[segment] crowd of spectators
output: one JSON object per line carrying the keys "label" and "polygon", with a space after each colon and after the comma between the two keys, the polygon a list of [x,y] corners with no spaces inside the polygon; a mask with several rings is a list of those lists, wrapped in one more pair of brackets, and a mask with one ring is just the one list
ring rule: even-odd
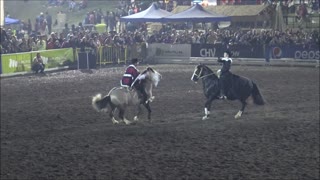
{"label": "crowd of spectators", "polygon": [[294,31],[288,29],[288,30],[282,32],[274,30],[247,30],[247,31],[236,29],[223,29],[209,30],[206,32],[198,30],[191,31],[185,30],[177,30],[172,26],[165,26],[158,31],[148,34],[145,25],[133,32],[128,31],[124,31],[120,33],[113,31],[103,33],[99,33],[93,29],[93,31],[87,30],[80,24],[80,26],[69,29],[65,29],[64,32],[58,34],[53,32],[48,37],[44,36],[26,36],[22,34],[15,36],[2,28],[1,37],[1,53],[15,53],[49,49],[66,48],[70,47],[83,49],[86,47],[96,49],[102,46],[111,46],[120,47],[129,46],[136,43],[157,43],[180,44],[191,44],[195,43],[202,44],[217,44],[232,45],[237,44],[254,46],[266,44],[273,45],[285,45],[302,44],[310,46],[318,46],[319,48],[320,40],[319,31],[314,30],[310,32],[302,30]]}
{"label": "crowd of spectators", "polygon": [[[282,45],[303,44],[311,46],[319,46],[319,30],[310,31],[305,29],[295,30],[288,29],[282,32],[270,29],[259,30],[255,29],[249,30],[243,30],[233,27],[221,29],[215,28],[209,28],[205,31],[201,30],[190,30],[186,24],[174,25],[171,24],[163,25],[159,31],[147,32],[147,25],[142,23],[138,25],[136,29],[127,29],[117,33],[115,28],[118,17],[125,14],[124,9],[128,9],[128,13],[136,13],[142,9],[133,9],[140,7],[134,4],[127,4],[120,1],[119,9],[122,11],[112,12],[108,12],[105,14],[100,10],[94,11],[87,14],[83,22],[69,27],[67,23],[61,33],[51,32],[47,35],[42,33],[37,29],[32,29],[30,20],[26,23],[23,22],[17,31],[9,28],[5,28],[1,29],[1,53],[15,53],[50,49],[65,48],[79,48],[83,49],[86,47],[97,49],[101,46],[113,46],[120,47],[129,46],[136,43],[157,43],[180,44],[190,44],[194,43],[207,44],[226,44],[230,45],[239,44],[255,46],[264,44],[275,45]],[[95,29],[89,28],[85,24],[98,24],[104,21],[107,26],[108,31],[99,34]],[[40,13],[37,23],[44,22],[48,25],[48,14]]]}

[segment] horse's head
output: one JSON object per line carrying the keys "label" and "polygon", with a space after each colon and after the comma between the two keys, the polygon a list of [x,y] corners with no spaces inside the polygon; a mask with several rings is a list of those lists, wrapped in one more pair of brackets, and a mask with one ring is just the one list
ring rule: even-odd
{"label": "horse's head", "polygon": [[215,75],[212,70],[205,65],[204,64],[200,64],[196,66],[193,74],[191,78],[192,81],[197,82],[198,80],[211,75],[215,76]]}
{"label": "horse's head", "polygon": [[146,67],[148,68],[141,73],[141,74],[145,74],[146,78],[146,80],[150,80],[155,87],[157,86],[160,81],[162,77],[162,75],[152,68],[150,67]]}

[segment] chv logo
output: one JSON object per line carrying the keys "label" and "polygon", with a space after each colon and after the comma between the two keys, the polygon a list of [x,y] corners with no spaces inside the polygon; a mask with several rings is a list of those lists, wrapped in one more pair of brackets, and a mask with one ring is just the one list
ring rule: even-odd
{"label": "chv logo", "polygon": [[203,57],[215,57],[216,51],[216,49],[215,48],[211,49],[202,48],[201,50],[200,48],[200,56]]}

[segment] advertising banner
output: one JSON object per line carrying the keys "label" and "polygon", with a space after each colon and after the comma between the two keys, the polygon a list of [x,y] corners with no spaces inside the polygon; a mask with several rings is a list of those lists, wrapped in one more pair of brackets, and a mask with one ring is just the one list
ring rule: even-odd
{"label": "advertising banner", "polygon": [[39,52],[43,60],[46,65],[46,69],[50,68],[54,68],[58,67],[67,66],[73,61],[73,52],[72,48],[67,48],[63,49],[59,49],[44,51],[36,51],[23,53],[7,54],[2,54],[1,57],[1,73],[4,74],[22,72],[26,72],[31,71],[32,62],[37,53]]}
{"label": "advertising banner", "polygon": [[148,44],[148,56],[159,58],[190,58],[191,54],[191,45],[189,44],[164,44],[156,43],[154,44]]}
{"label": "advertising banner", "polygon": [[[58,49],[43,51],[39,52],[46,66],[46,68],[53,68],[65,66],[68,66],[71,61],[73,61],[73,53],[72,48],[65,48],[63,49]],[[32,61],[38,52],[36,50],[35,52],[31,52],[31,55]]]}
{"label": "advertising banner", "polygon": [[270,53],[272,58],[276,59],[283,58],[304,59],[313,59],[320,60],[320,56],[319,47],[313,46],[297,45],[292,45],[288,46],[272,46],[270,49]]}
{"label": "advertising banner", "polygon": [[11,73],[22,72],[31,71],[31,54],[29,53],[18,53],[16,54],[3,54],[1,58],[2,61],[1,62],[2,74]]}
{"label": "advertising banner", "polygon": [[237,45],[228,45],[228,46],[220,44],[192,44],[191,47],[192,51],[191,56],[194,57],[223,57],[223,52],[228,49],[232,52],[232,57],[237,58],[263,58],[263,47],[261,46],[257,46]]}

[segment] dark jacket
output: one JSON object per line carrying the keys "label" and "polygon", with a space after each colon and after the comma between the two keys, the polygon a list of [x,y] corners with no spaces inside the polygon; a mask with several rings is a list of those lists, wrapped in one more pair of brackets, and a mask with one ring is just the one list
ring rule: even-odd
{"label": "dark jacket", "polygon": [[223,65],[221,69],[221,75],[225,74],[225,73],[229,72],[229,71],[231,67],[232,59],[230,58],[221,58],[223,59],[218,58],[218,62],[221,63],[223,63]]}

